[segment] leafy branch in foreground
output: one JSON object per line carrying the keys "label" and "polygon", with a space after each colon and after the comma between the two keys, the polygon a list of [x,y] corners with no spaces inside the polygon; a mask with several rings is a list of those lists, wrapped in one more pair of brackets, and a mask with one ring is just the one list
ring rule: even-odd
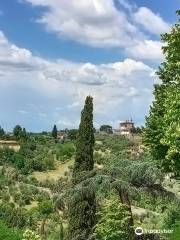
{"label": "leafy branch in foreground", "polygon": [[[146,119],[146,127],[144,133],[144,140],[147,146],[148,146],[153,157],[160,162],[161,167],[166,171],[170,172],[174,172],[176,174],[180,173],[180,117],[180,50],[180,18],[177,23],[173,26],[170,32],[162,35],[162,39],[164,42],[163,53],[164,51],[165,61],[161,65],[157,73],[161,81],[160,84],[155,85],[154,95],[155,99],[152,106],[151,106],[149,115]],[[180,16],[180,11],[176,11],[179,18]]]}

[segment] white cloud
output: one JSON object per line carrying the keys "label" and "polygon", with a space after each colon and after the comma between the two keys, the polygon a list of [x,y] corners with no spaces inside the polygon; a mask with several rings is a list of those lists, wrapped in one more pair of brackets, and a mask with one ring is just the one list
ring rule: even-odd
{"label": "white cloud", "polygon": [[[25,112],[29,112],[28,116],[33,113],[37,125],[38,121],[44,121],[44,124],[54,123],[60,120],[62,125],[65,125],[65,121],[69,125],[74,122],[73,127],[78,118],[86,96],[90,94],[94,97],[95,115],[97,122],[127,118],[131,116],[137,117],[141,111],[142,120],[152,99],[152,91],[154,80],[154,69],[140,61],[136,61],[132,59],[127,59],[117,62],[104,64],[80,63],[76,63],[59,59],[53,61],[34,56],[29,50],[20,48],[9,42],[1,31],[0,35],[0,106],[3,110],[5,101],[6,107],[4,111],[11,115],[15,109],[21,109],[19,112],[25,117]],[[16,120],[15,114],[8,119]],[[65,119],[70,119],[68,123]],[[28,120],[32,123],[32,119]]]}
{"label": "white cloud", "polygon": [[113,0],[85,0],[87,1],[81,0],[78,1],[74,0],[69,1],[63,0],[60,1],[56,0],[41,0],[37,1],[33,0],[27,0],[25,1],[30,2],[35,6],[46,6],[50,8],[36,21],[46,26],[47,30],[55,32],[60,38],[65,37],[77,41],[81,43],[90,45],[96,47],[123,47],[132,42],[134,34],[135,36],[141,35],[137,28],[129,22],[125,14],[118,11],[115,6]]}
{"label": "white cloud", "polygon": [[18,112],[21,114],[28,114],[29,112],[25,110],[19,110]]}
{"label": "white cloud", "polygon": [[0,32],[0,60],[1,68],[4,69],[8,66],[8,68],[11,68],[11,70],[19,68],[19,70],[27,70],[27,68],[30,69],[35,69],[37,65],[38,68],[43,68],[47,63],[48,62],[38,57],[32,55],[32,54],[29,50],[22,48],[20,48],[8,41],[8,40],[5,36],[1,30]]}
{"label": "white cloud", "polygon": [[[40,6],[47,7],[35,21],[44,25],[48,31],[56,33],[59,38],[67,38],[80,43],[83,44],[101,48],[123,48],[126,53],[131,52],[134,48],[137,52],[132,54],[140,57],[139,58],[145,59],[148,54],[148,59],[157,60],[161,60],[162,56],[160,47],[161,45],[157,43],[159,41],[150,40],[149,36],[146,31],[150,33],[159,35],[161,33],[169,30],[169,24],[162,19],[158,14],[156,14],[146,7],[140,7],[140,8],[126,0],[119,0],[120,7],[117,9],[113,0],[78,0],[80,1],[73,0],[69,1],[63,0],[24,0],[24,2],[32,3],[32,6]],[[157,48],[157,54],[152,52],[150,48],[153,44],[153,49]],[[128,8],[128,13],[124,10]],[[142,50],[138,47],[142,46]],[[145,52],[143,56],[141,54]]]}
{"label": "white cloud", "polygon": [[79,120],[77,120],[73,121],[65,117],[63,118],[62,118],[57,121],[57,125],[63,128],[77,128],[77,127],[79,124]]}
{"label": "white cloud", "polygon": [[119,4],[123,6],[123,7],[131,12],[136,8],[138,7],[136,5],[131,3],[131,5],[128,0],[118,0]]}
{"label": "white cloud", "polygon": [[145,29],[151,33],[159,35],[165,32],[169,31],[170,27],[170,25],[166,22],[158,15],[154,13],[149,9],[146,7],[140,7],[134,14],[134,19],[137,23],[142,25]]}
{"label": "white cloud", "polygon": [[137,44],[126,49],[126,53],[130,56],[136,59],[151,60],[155,60],[159,61],[159,62],[163,60],[163,53],[161,47],[162,49],[162,44],[160,41],[144,40],[145,41],[141,41],[137,42]]}

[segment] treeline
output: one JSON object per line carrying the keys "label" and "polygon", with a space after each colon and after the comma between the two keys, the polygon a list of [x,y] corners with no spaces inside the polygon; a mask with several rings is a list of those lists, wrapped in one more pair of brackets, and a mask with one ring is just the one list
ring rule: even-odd
{"label": "treeline", "polygon": [[54,140],[54,137],[52,133],[48,135],[44,133],[38,134],[30,133],[26,132],[26,129],[21,127],[22,126],[18,125],[14,127],[13,134],[7,135],[4,131],[4,139],[2,136],[0,139],[7,140],[16,140],[20,146],[20,148],[17,152],[7,146],[0,148],[0,164],[7,164],[11,165],[17,169],[23,174],[28,174],[34,171],[42,171],[51,170],[55,168],[55,160],[63,162],[68,159],[70,160],[74,154],[75,150],[73,140],[76,139],[77,130],[73,129],[69,131],[67,135],[67,139],[62,141],[58,141]]}
{"label": "treeline", "polygon": [[5,140],[27,140],[28,136],[28,133],[27,133],[25,128],[21,127],[20,125],[16,125],[14,128],[12,133],[9,133],[5,132],[5,131],[0,125],[0,139]]}

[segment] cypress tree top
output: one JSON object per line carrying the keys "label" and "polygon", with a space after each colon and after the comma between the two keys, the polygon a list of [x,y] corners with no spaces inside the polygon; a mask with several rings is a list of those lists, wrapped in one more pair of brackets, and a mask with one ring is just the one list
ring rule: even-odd
{"label": "cypress tree top", "polygon": [[84,107],[81,113],[81,121],[79,127],[77,138],[76,149],[76,154],[74,168],[73,173],[73,177],[76,177],[82,173],[82,172],[89,171],[93,170],[94,165],[93,154],[95,139],[94,141],[93,121],[93,99],[91,96],[87,96]]}
{"label": "cypress tree top", "polygon": [[57,137],[58,129],[57,131],[57,126],[55,124],[52,131],[52,137],[56,139]]}

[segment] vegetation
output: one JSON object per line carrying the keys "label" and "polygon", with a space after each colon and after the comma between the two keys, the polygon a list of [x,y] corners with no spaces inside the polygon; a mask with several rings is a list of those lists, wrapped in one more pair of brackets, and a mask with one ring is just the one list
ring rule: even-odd
{"label": "vegetation", "polygon": [[16,140],[26,140],[28,136],[27,137],[26,129],[21,127],[20,125],[16,125],[13,131],[13,134]]}
{"label": "vegetation", "polygon": [[94,145],[95,139],[94,141],[93,116],[93,106],[92,99],[89,95],[86,99],[84,109],[82,110],[81,117],[81,122],[79,128],[76,144],[76,153],[74,166],[73,173],[73,178],[77,178],[84,172],[93,170],[94,164],[93,155]]}
{"label": "vegetation", "polygon": [[2,137],[6,134],[5,133],[4,129],[0,126],[0,137]]}
{"label": "vegetation", "polygon": [[[180,20],[178,20],[177,24],[175,24],[170,33],[162,34],[162,39],[165,44],[163,48],[165,60],[162,64],[157,73],[162,83],[156,85],[154,92],[155,99],[152,106],[151,105],[150,113],[146,120],[145,137],[145,142],[149,148],[153,157],[155,158],[164,169],[164,170],[173,172],[178,175],[180,171],[180,129],[180,110],[179,106],[180,98],[180,82],[179,77],[180,67],[179,63],[180,59],[180,55],[178,54],[180,50]],[[177,11],[178,17],[180,16],[180,11]]]}
{"label": "vegetation", "polygon": [[69,202],[69,220],[68,239],[80,240],[89,239],[90,236],[95,223],[95,213],[96,207],[94,190],[91,188],[89,184],[84,185],[82,182],[82,177],[83,177],[94,168],[93,152],[95,140],[94,140],[93,117],[93,104],[92,99],[89,95],[86,99],[84,108],[81,114],[81,120],[77,137],[76,151],[75,160],[73,171],[73,179],[72,179],[74,186],[76,183],[72,192],[72,196]]}
{"label": "vegetation", "polygon": [[174,240],[179,239],[180,229],[180,181],[179,177],[180,161],[180,125],[180,110],[179,105],[180,99],[179,72],[180,22],[173,27],[171,32],[162,36],[165,43],[164,51],[165,61],[159,69],[158,74],[162,83],[154,86],[155,99],[146,120],[146,127],[134,130],[133,135],[127,137],[110,133],[110,125],[103,125],[100,132],[95,132],[93,125],[93,97],[87,96],[81,115],[79,130],[73,129],[66,131],[64,141],[59,141],[57,137],[57,129],[55,125],[52,132],[28,133],[25,128],[18,125],[14,127],[13,134],[8,135],[0,126],[0,139],[16,140],[21,149],[14,150],[2,145],[0,151],[0,239],[9,240],[111,240],[134,240],[138,238],[134,233],[134,229],[139,226],[148,230],[155,229],[159,230],[164,229],[173,230],[173,234],[143,234],[142,239],[163,239]]}
{"label": "vegetation", "polygon": [[108,125],[103,125],[100,127],[100,131],[103,132],[109,133],[113,133],[112,128],[112,126]]}
{"label": "vegetation", "polygon": [[52,131],[52,137],[55,139],[57,139],[57,133],[58,135],[57,126],[55,124]]}
{"label": "vegetation", "polygon": [[8,228],[3,222],[0,222],[0,239],[7,240],[20,240],[22,239],[22,235],[19,230],[18,232],[17,230]]}
{"label": "vegetation", "polygon": [[[133,219],[135,226],[143,225],[145,229],[177,229],[178,217],[178,199],[174,193],[170,192],[166,189],[172,189],[171,181],[166,181],[164,186],[164,173],[155,164],[152,158],[148,153],[139,151],[137,147],[138,142],[133,142],[122,136],[97,134],[95,136],[94,157],[95,165],[94,169],[85,172],[82,177],[72,184],[71,176],[73,172],[72,165],[63,176],[56,180],[50,179],[48,174],[46,180],[37,179],[32,175],[33,169],[24,175],[21,169],[18,168],[16,162],[6,161],[16,154],[24,156],[31,154],[32,159],[41,159],[37,155],[42,155],[42,164],[47,156],[47,148],[54,158],[54,167],[69,164],[69,160],[75,158],[75,150],[74,141],[67,140],[63,143],[56,143],[53,138],[46,136],[30,135],[31,143],[27,142],[25,147],[22,142],[19,153],[6,149],[7,153],[1,151],[0,184],[0,219],[8,228],[12,229],[16,228],[18,232],[24,232],[27,228],[36,234],[41,233],[41,237],[47,240],[59,240],[60,236],[71,239],[83,239],[84,236],[91,235],[93,225],[94,234],[99,234],[100,229],[108,224],[105,220],[108,213],[115,217],[121,215],[123,206],[125,207],[129,222],[130,213],[120,200],[119,188],[126,189],[129,194],[129,199],[132,205],[143,210],[143,214],[136,215],[132,206]],[[70,230],[67,225],[67,221],[74,229],[70,231],[74,238],[67,236]],[[109,224],[107,230],[114,233],[114,228]],[[45,175],[47,170],[40,168]],[[113,209],[122,209],[119,211],[113,212]],[[31,153],[35,151],[37,156]],[[51,170],[53,177],[53,172],[58,170]],[[115,234],[120,234],[115,231]]]}
{"label": "vegetation", "polygon": [[98,222],[95,229],[94,234],[95,239],[100,240],[104,239],[115,240],[119,239],[120,240],[124,240],[129,239],[129,217],[130,219],[129,213],[125,205],[122,205],[117,198],[118,197],[111,197],[111,198],[105,201],[101,208],[101,209],[98,214],[99,221]]}
{"label": "vegetation", "polygon": [[23,240],[41,240],[40,236],[35,233],[34,232],[30,230],[26,230],[23,235]]}
{"label": "vegetation", "polygon": [[68,138],[72,141],[77,139],[78,130],[76,129],[72,129],[68,131]]}

